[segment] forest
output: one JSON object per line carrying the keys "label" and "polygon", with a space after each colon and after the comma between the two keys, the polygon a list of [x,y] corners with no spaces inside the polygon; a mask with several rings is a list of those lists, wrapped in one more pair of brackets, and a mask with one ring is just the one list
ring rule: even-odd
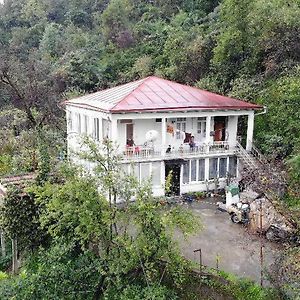
{"label": "forest", "polygon": [[[137,184],[133,178],[127,179],[121,176],[111,157],[92,157],[99,165],[97,177],[79,180],[81,171],[64,164],[66,156],[66,125],[63,101],[79,95],[93,92],[153,75],[266,106],[268,113],[255,119],[255,144],[284,177],[286,188],[284,196],[278,200],[282,209],[290,213],[299,224],[300,222],[300,1],[268,0],[38,0],[4,0],[0,7],[0,175],[5,176],[36,172],[37,178],[27,191],[26,204],[18,202],[19,190],[10,191],[11,204],[6,203],[2,215],[1,226],[5,228],[10,238],[18,236],[26,267],[16,277],[5,274],[11,254],[0,259],[0,299],[177,299],[193,299],[183,293],[189,267],[175,249],[166,225],[179,226],[186,235],[194,228],[192,216],[187,216],[185,211],[170,211],[163,213],[155,204],[145,201],[152,198],[147,186]],[[272,292],[244,282],[232,281],[230,287],[236,291],[232,299],[276,299]],[[105,193],[98,195],[96,186],[99,180],[114,195],[136,195],[138,202],[119,211],[105,202]],[[124,211],[137,226],[137,239],[132,241],[126,231],[128,226]],[[299,277],[299,250],[292,249],[293,276]],[[206,288],[221,289],[227,296],[228,290],[210,281]],[[291,297],[290,288],[280,292],[283,300]],[[116,231],[116,224],[123,224],[124,230]],[[71,204],[73,200],[78,204],[76,211]],[[15,205],[21,215],[16,215]],[[164,252],[169,254],[162,260]],[[108,168],[102,168],[104,161]],[[157,238],[158,231],[163,238]]]}

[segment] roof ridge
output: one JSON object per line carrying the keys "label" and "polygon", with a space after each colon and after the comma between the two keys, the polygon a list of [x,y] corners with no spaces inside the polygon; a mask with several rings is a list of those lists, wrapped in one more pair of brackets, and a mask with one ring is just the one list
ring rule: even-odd
{"label": "roof ridge", "polygon": [[136,82],[141,81],[141,82],[150,77],[149,75],[148,77],[147,77],[133,81],[129,82],[123,84],[110,87],[105,88],[105,89],[90,93],[86,93],[86,94],[78,96],[74,98],[66,100],[64,101],[73,101],[81,98],[87,96],[93,95],[98,93],[102,93],[110,90],[115,89],[129,85],[130,85]]}
{"label": "roof ridge", "polygon": [[110,110],[112,111],[114,108],[122,102],[126,100],[127,96],[128,97],[141,86],[149,79],[154,76],[149,76],[138,80],[135,81],[138,82],[136,81],[141,81],[141,83],[139,84],[125,96],[115,104],[114,105]]}
{"label": "roof ridge", "polygon": [[[229,98],[232,100],[240,101],[241,102],[247,102],[248,104],[257,105],[257,104],[252,103],[247,100],[237,99],[237,98],[226,95],[221,94],[221,93],[209,91],[209,90],[202,89],[195,86],[189,84],[185,84],[175,81],[174,81],[160,77],[156,76],[150,76],[148,77],[152,77],[160,79],[171,83],[174,84],[174,83],[179,85],[182,86],[185,91],[186,91],[186,87],[192,88],[198,91],[202,91],[203,92],[212,94],[217,95],[223,97]],[[205,95],[204,94],[205,98],[210,99]]]}

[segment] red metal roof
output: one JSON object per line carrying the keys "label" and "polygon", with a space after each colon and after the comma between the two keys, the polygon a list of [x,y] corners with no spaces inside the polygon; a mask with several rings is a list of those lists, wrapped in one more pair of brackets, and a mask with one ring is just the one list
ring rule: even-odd
{"label": "red metal roof", "polygon": [[152,111],[171,111],[194,110],[239,110],[244,109],[249,110],[262,109],[262,106],[224,96],[206,91],[193,87],[181,84],[153,76],[151,76],[140,80],[88,95],[77,98],[66,102],[67,104],[71,104],[90,107],[93,107],[114,113]]}

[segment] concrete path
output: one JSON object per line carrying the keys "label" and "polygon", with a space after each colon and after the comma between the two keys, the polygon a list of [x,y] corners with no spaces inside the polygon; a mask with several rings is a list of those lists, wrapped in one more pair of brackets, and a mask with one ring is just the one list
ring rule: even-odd
{"label": "concrete path", "polygon": [[[259,237],[254,235],[250,235],[243,225],[232,223],[227,213],[217,210],[216,199],[208,199],[201,202],[195,202],[191,204],[186,204],[201,220],[204,227],[202,231],[193,236],[189,237],[186,242],[180,233],[176,233],[176,239],[178,239],[182,252],[186,258],[199,262],[199,254],[193,253],[193,250],[201,248],[203,264],[215,268],[216,266],[216,257],[219,256],[219,268],[223,270],[234,274],[240,277],[247,277],[260,283],[260,251],[261,241]],[[264,269],[269,270],[276,257],[280,254],[280,246],[276,244],[264,240],[264,249],[263,253],[264,263]]]}

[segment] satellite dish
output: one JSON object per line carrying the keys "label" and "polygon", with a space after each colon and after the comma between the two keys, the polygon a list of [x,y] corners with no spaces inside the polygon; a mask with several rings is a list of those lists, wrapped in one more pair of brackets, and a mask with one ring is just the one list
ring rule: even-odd
{"label": "satellite dish", "polygon": [[151,142],[155,141],[158,137],[159,134],[158,131],[154,130],[151,130],[147,132],[146,135],[146,140],[147,142]]}

